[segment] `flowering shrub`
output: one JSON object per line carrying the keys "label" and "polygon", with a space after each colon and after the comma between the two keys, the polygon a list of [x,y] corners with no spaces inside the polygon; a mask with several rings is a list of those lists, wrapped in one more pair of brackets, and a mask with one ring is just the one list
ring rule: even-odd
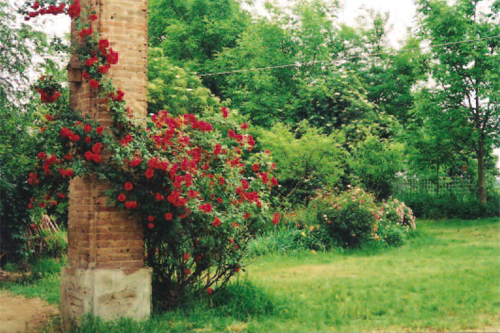
{"label": "flowering shrub", "polygon": [[317,218],[337,245],[344,247],[358,247],[370,237],[374,228],[376,227],[376,220],[374,212],[376,212],[376,206],[372,196],[360,188],[355,188],[341,193],[337,196],[326,196],[318,201],[319,208],[317,212]]}
{"label": "flowering shrub", "polygon": [[410,208],[395,200],[380,203],[376,203],[373,196],[360,188],[354,188],[337,195],[319,195],[310,205],[308,213],[314,212],[321,227],[326,230],[329,237],[325,242],[332,240],[334,245],[345,247],[359,247],[362,243],[370,241],[390,245],[401,245],[407,232],[415,229],[415,219]]}
{"label": "flowering shrub", "polygon": [[405,227],[412,230],[416,229],[416,219],[411,208],[405,205],[405,203],[391,197],[386,202],[384,201],[381,206],[380,211],[382,219],[390,220],[390,223]]}
{"label": "flowering shrub", "polygon": [[51,76],[47,78],[46,76],[42,76],[37,82],[34,86],[34,89],[40,94],[40,98],[42,103],[52,103],[56,101],[61,95],[61,85]]}
{"label": "flowering shrub", "polygon": [[66,193],[60,192],[64,184],[75,176],[92,175],[111,182],[113,186],[107,193],[110,203],[137,216],[145,228],[147,262],[154,270],[155,285],[166,292],[162,301],[166,305],[173,304],[184,289],[191,288],[213,293],[242,268],[242,260],[249,240],[264,223],[280,223],[280,214],[269,214],[269,191],[278,183],[272,173],[275,168],[268,153],[252,153],[255,142],[251,134],[247,134],[248,124],[239,124],[232,119],[231,111],[223,106],[219,112],[207,112],[203,119],[191,114],[172,116],[164,109],[141,122],[134,120],[133,111],[126,106],[123,91],[114,87],[106,75],[110,67],[118,63],[119,56],[107,39],[100,38],[93,30],[92,23],[97,17],[74,1],[67,11],[75,21],[82,42],[76,48],[82,67],[84,79],[100,98],[101,102],[109,108],[114,124],[111,130],[90,119],[82,118],[79,113],[64,108],[61,101],[52,104],[46,128],[43,132],[44,149],[38,153],[39,164],[29,177],[29,183],[35,187],[37,195],[32,199],[29,207],[39,214],[65,200]]}

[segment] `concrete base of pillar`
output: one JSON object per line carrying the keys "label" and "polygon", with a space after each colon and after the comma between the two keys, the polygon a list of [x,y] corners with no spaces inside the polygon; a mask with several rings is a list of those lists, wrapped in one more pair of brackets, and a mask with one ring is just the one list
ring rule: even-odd
{"label": "concrete base of pillar", "polygon": [[122,269],[73,269],[65,266],[61,273],[60,311],[64,322],[68,324],[77,324],[82,317],[87,314],[105,321],[110,321],[125,317],[137,320],[144,320],[150,317],[151,309],[151,297],[152,293],[150,268],[141,268],[128,275]]}

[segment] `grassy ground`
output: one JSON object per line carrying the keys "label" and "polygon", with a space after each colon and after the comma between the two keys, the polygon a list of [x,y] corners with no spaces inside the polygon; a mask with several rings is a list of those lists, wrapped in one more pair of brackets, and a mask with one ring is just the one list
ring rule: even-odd
{"label": "grassy ground", "polygon": [[[227,290],[212,297],[188,301],[182,309],[154,315],[150,320],[139,324],[124,320],[118,323],[106,324],[87,319],[80,328],[79,332],[216,332],[220,331],[271,332],[319,332],[338,331],[346,332],[375,331],[475,331],[500,329],[500,220],[496,219],[467,221],[419,222],[417,234],[404,247],[387,249],[367,249],[341,253],[316,253],[307,252],[290,255],[271,255],[257,258],[239,278]],[[52,302],[57,302],[58,280],[53,276],[29,286],[10,285],[5,286],[15,292],[30,296],[40,296]]]}

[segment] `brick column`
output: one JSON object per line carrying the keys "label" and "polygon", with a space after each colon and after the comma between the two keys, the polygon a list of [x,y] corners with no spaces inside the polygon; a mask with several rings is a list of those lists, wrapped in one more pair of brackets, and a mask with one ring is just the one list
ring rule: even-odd
{"label": "brick column", "polygon": [[[144,243],[142,229],[138,221],[125,212],[106,205],[105,191],[109,188],[109,184],[89,176],[72,180],[70,184],[68,234],[68,265],[63,269],[61,279],[61,313],[64,320],[74,322],[87,313],[105,320],[113,320],[123,317],[130,317],[137,320],[144,319],[150,315],[151,303],[151,270],[144,267]],[[80,0],[82,8],[82,19],[88,15],[88,10],[95,10],[99,19],[91,24],[93,29],[99,32],[101,38],[108,38],[112,48],[119,53],[119,63],[113,66],[108,74],[112,78],[114,85],[124,91],[127,103],[138,117],[146,116],[147,50],[147,0]],[[112,119],[106,107],[99,104],[98,95],[92,91],[87,83],[74,78],[74,70],[70,75],[70,106],[75,110],[98,120],[104,127],[112,126]],[[72,29],[72,42],[79,42],[74,23]]]}

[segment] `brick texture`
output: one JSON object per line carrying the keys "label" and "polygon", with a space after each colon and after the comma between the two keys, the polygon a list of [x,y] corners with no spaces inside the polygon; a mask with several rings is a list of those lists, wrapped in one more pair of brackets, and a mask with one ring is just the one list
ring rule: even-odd
{"label": "brick texture", "polygon": [[[127,212],[107,206],[105,192],[110,185],[91,176],[73,179],[70,184],[69,201],[68,242],[68,273],[73,269],[122,269],[128,271],[143,267],[144,263],[144,245],[142,229],[137,220]],[[115,86],[124,90],[127,104],[134,112],[134,116],[139,118],[146,116],[147,76],[147,0],[80,0],[83,18],[88,15],[89,10],[94,10],[98,16],[98,20],[92,23],[93,30],[99,32],[101,38],[107,38],[112,48],[119,53],[119,63],[113,66],[107,75],[111,77]],[[112,120],[107,108],[99,104],[98,95],[91,90],[87,82],[70,82],[70,104],[73,109],[98,121],[104,126],[112,126]],[[80,42],[74,23],[72,29],[72,43]]]}

